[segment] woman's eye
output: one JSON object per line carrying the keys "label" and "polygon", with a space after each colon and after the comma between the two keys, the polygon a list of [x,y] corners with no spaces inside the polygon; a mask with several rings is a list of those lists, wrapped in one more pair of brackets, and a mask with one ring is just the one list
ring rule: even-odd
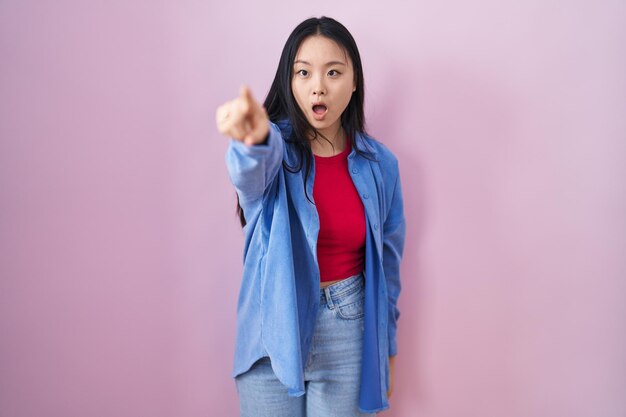
{"label": "woman's eye", "polygon": [[337,70],[330,70],[328,73],[328,75],[332,77],[336,76],[340,74]]}
{"label": "woman's eye", "polygon": [[308,71],[303,69],[300,70],[296,73],[302,76],[306,76],[308,75]]}

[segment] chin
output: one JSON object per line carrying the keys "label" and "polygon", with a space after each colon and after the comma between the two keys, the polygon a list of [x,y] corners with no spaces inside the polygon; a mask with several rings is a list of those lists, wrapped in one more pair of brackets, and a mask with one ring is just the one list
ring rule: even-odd
{"label": "chin", "polygon": [[319,130],[320,129],[324,129],[328,127],[328,125],[325,121],[309,120],[309,124],[313,127]]}
{"label": "chin", "polygon": [[310,124],[317,129],[326,129],[332,126],[335,121],[322,120],[320,121],[314,119],[309,121]]}

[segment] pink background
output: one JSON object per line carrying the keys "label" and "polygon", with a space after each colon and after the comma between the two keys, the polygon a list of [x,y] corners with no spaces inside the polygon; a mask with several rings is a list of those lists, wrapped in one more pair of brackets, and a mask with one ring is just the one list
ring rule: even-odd
{"label": "pink background", "polygon": [[231,375],[236,299],[240,284],[242,235],[234,214],[235,197],[223,161],[228,140],[217,133],[213,119],[216,105],[235,96],[241,83],[248,83],[258,98],[265,97],[286,37],[301,19],[326,14],[343,22],[355,36],[364,60],[369,131],[399,155],[404,184],[408,224],[395,389],[388,417],[624,417],[626,412],[626,6],[623,1],[426,1],[267,2],[259,3],[176,1],[46,2],[2,0],[0,12],[0,417],[237,416],[236,390]]}

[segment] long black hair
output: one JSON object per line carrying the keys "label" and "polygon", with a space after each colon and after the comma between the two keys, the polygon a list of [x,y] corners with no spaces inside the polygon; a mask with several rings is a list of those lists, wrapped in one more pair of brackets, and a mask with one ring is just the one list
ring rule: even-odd
{"label": "long black hair", "polygon": [[[282,51],[275,77],[264,103],[270,121],[276,123],[287,118],[291,125],[291,131],[285,141],[293,144],[299,155],[299,162],[294,166],[289,166],[283,159],[283,166],[291,173],[299,172],[305,166],[305,193],[310,202],[310,198],[306,192],[306,184],[311,168],[312,154],[309,138],[311,134],[315,137],[319,135],[327,139],[309,123],[298,105],[292,92],[291,83],[293,75],[293,63],[301,43],[310,36],[319,35],[326,37],[336,42],[349,56],[353,65],[354,80],[356,87],[346,108],[341,116],[341,124],[350,139],[353,149],[368,158],[369,154],[362,152],[355,144],[357,132],[365,134],[364,106],[364,78],[360,55],[355,40],[345,26],[330,17],[323,16],[319,18],[309,18],[298,25],[289,36]],[[237,212],[243,228],[246,223],[242,209],[237,199]]]}

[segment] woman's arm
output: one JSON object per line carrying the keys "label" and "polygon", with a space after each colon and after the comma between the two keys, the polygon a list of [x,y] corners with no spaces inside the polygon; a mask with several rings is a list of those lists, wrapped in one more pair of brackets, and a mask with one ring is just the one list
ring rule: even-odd
{"label": "woman's arm", "polygon": [[268,185],[276,174],[282,161],[283,153],[283,142],[281,134],[278,128],[269,122],[266,110],[253,98],[249,89],[243,85],[240,91],[240,97],[226,103],[217,109],[216,118],[218,129],[221,133],[231,138],[226,156],[226,163],[231,181],[237,190],[242,207],[253,201],[260,199]]}
{"label": "woman's arm", "polygon": [[387,393],[388,399],[393,391],[393,380],[395,364],[395,357],[397,353],[397,342],[396,338],[397,322],[400,313],[397,307],[398,298],[401,290],[400,273],[400,264],[404,247],[406,227],[403,206],[403,200],[399,172],[398,170],[390,205],[390,209],[385,221],[383,231],[383,267],[387,286],[388,310],[389,317],[388,326],[389,356],[389,385]]}
{"label": "woman's arm", "polygon": [[389,210],[384,224],[383,233],[383,266],[387,287],[387,291],[389,318],[388,327],[389,351],[389,356],[395,356],[397,352],[396,332],[397,326],[397,321],[400,315],[397,305],[398,298],[401,290],[400,273],[400,264],[402,257],[404,247],[406,227],[403,206],[403,201],[399,171],[398,171],[395,183]]}

